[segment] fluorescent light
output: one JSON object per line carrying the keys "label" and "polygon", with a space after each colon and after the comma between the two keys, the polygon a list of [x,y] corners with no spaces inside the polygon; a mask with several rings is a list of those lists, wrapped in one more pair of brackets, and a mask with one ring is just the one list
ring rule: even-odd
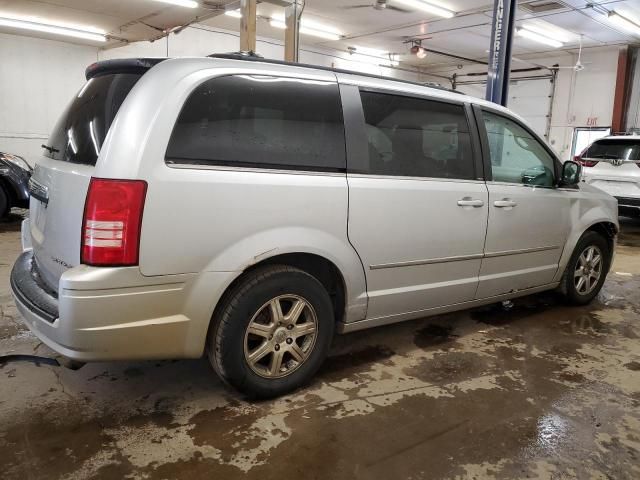
{"label": "fluorescent light", "polygon": [[563,43],[568,43],[572,39],[569,35],[569,33],[559,28],[552,25],[547,26],[529,22],[522,25],[522,28],[533,32],[538,34]]}
{"label": "fluorescent light", "polygon": [[0,17],[0,26],[12,28],[21,29],[71,37],[100,42],[106,42],[105,32],[91,27],[69,26],[62,24],[56,24],[47,22],[43,22],[39,19],[31,18],[12,18]]}
{"label": "fluorescent light", "polygon": [[193,0],[155,0],[153,1],[174,5],[189,8],[196,8],[199,6],[198,2],[197,2]]}
{"label": "fluorescent light", "polygon": [[406,6],[413,9],[419,10],[439,16],[446,18],[451,18],[455,16],[455,12],[439,6],[420,0],[392,0],[396,3],[398,3]]}
{"label": "fluorescent light", "polygon": [[609,21],[626,30],[636,35],[640,35],[640,24],[614,11],[611,11],[608,16]]}
{"label": "fluorescent light", "polygon": [[235,10],[228,10],[224,12],[225,15],[230,17],[237,18],[242,18],[242,15],[239,8]]}
{"label": "fluorescent light", "polygon": [[556,48],[563,47],[564,43],[559,41],[540,34],[524,28],[521,28],[517,30],[518,35],[528,39],[534,41]]}
{"label": "fluorescent light", "polygon": [[393,58],[389,52],[382,50],[365,47],[353,47],[350,50],[350,55],[349,59],[355,61],[377,65],[390,66],[398,66],[399,62]]}
{"label": "fluorescent light", "polygon": [[[340,32],[331,27],[316,23],[316,22],[305,20],[301,20],[300,27],[300,33],[307,35],[314,36],[328,40],[338,40],[342,37]],[[282,17],[272,17],[270,20],[270,25],[275,28],[286,29],[286,23]]]}

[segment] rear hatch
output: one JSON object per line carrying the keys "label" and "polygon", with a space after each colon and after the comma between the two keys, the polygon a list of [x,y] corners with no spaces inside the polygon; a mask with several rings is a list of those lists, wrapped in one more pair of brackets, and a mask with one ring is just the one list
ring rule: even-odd
{"label": "rear hatch", "polygon": [[588,182],[614,196],[621,197],[640,197],[640,137],[621,137],[601,139],[592,144],[589,148],[582,153],[578,160],[585,167],[585,175]]}
{"label": "rear hatch", "polygon": [[64,271],[80,263],[81,233],[85,201],[88,188],[104,140],[117,113],[128,94],[145,71],[161,59],[132,59],[124,61],[98,62],[87,69],[87,82],[72,100],[62,115],[43,149],[43,156],[37,161],[30,185],[31,198],[30,205],[30,217],[31,235],[35,261],[40,276],[52,290],[57,291],[60,277]]}

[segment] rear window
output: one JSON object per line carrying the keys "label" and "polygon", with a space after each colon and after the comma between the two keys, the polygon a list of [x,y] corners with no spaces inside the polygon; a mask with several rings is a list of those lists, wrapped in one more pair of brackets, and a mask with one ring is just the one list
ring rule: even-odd
{"label": "rear window", "polygon": [[345,171],[346,165],[344,130],[339,92],[336,83],[289,78],[238,75],[214,78],[197,87],[185,103],[173,130],[166,154],[168,164],[189,164],[327,171]]}
{"label": "rear window", "polygon": [[463,106],[417,98],[407,97],[391,94],[360,91],[366,124],[369,152],[369,169],[359,173],[382,175],[440,178],[471,179],[475,177],[473,154],[468,124]]}
{"label": "rear window", "polygon": [[113,121],[125,98],[141,76],[140,74],[121,73],[105,75],[93,78],[87,82],[73,99],[57,123],[52,134],[49,139],[44,154],[52,159],[81,164],[95,165],[104,140]]}
{"label": "rear window", "polygon": [[618,159],[635,161],[640,160],[640,140],[624,139],[604,139],[597,141],[589,147],[583,156],[585,158]]}

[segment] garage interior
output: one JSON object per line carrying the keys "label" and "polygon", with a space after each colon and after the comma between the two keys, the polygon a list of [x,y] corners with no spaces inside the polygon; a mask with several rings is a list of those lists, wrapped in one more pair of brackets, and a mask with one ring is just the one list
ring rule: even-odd
{"label": "garage interior", "polygon": [[[621,228],[612,269],[598,298],[587,307],[568,307],[554,291],[500,304],[337,336],[328,360],[308,387],[272,401],[247,401],[212,376],[207,359],[106,363],[90,363],[77,370],[69,368],[25,326],[15,306],[9,283],[10,270],[21,251],[20,225],[29,210],[15,207],[0,225],[0,475],[5,479],[165,478],[316,478],[320,479],[553,478],[640,478],[640,218],[619,217]],[[504,103],[549,142],[562,161],[573,160],[593,141],[607,135],[640,131],[640,0],[429,0],[263,0],[3,0],[0,9],[0,152],[20,155],[33,168],[61,112],[85,82],[85,67],[97,61],[122,58],[198,56],[252,50],[264,57],[444,86],[478,98],[485,98],[496,38],[492,34],[497,9],[514,4],[514,25],[506,71],[499,79],[508,86]]]}

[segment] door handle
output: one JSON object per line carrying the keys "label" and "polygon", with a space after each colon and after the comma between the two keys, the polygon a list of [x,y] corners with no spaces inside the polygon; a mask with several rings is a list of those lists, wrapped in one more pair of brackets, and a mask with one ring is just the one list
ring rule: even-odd
{"label": "door handle", "polygon": [[512,208],[517,206],[517,202],[514,201],[507,198],[506,199],[500,200],[494,202],[494,206],[498,208]]}
{"label": "door handle", "polygon": [[465,197],[462,199],[458,200],[457,205],[463,207],[471,207],[478,208],[484,206],[484,201],[477,199],[473,199],[469,197]]}

